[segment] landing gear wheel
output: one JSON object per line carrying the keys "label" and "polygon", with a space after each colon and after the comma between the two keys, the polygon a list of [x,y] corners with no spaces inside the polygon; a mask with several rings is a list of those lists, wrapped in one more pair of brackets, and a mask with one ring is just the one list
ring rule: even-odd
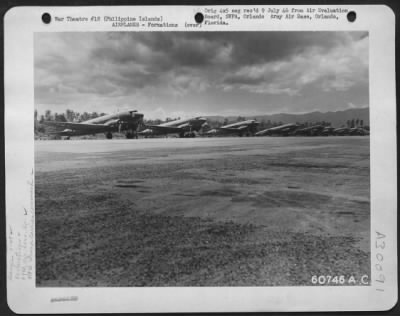
{"label": "landing gear wheel", "polygon": [[106,138],[108,139],[112,139],[113,136],[111,132],[107,132],[109,133],[106,133]]}
{"label": "landing gear wheel", "polygon": [[129,139],[133,139],[134,136],[133,133],[129,132],[126,134],[126,138]]}

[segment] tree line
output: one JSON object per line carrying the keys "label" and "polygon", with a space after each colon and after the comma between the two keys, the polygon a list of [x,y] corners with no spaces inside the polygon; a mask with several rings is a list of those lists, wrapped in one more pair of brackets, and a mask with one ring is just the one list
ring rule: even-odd
{"label": "tree line", "polygon": [[34,117],[35,115],[35,119],[38,123],[42,123],[45,121],[69,122],[80,122],[88,120],[99,117],[100,116],[106,115],[106,113],[91,112],[91,113],[87,112],[79,113],[81,112],[76,112],[72,110],[68,109],[63,113],[58,113],[56,112],[52,113],[51,110],[46,110],[44,116],[43,114],[39,116],[37,111],[35,108]]}
{"label": "tree line", "polygon": [[346,123],[348,128],[361,127],[361,128],[364,127],[364,121],[359,119],[359,118],[354,119],[354,118],[350,120],[346,120],[348,121]]}

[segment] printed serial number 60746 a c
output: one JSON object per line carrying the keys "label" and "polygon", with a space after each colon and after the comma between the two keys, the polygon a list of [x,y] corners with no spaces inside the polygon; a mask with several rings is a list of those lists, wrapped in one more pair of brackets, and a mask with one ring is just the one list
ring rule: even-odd
{"label": "printed serial number 60746 a c", "polygon": [[347,277],[343,275],[336,276],[324,275],[312,275],[311,280],[312,284],[323,285],[345,285],[343,284],[352,285],[350,284],[359,285],[367,285],[369,284],[369,280],[368,275],[362,275],[361,277],[349,276]]}

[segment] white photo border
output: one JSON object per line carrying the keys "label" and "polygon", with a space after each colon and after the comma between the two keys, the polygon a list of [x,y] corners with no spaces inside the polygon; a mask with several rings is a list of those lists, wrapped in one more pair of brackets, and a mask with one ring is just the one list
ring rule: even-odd
{"label": "white photo border", "polygon": [[[37,288],[35,278],[34,175],[34,127],[33,123],[34,101],[34,67],[33,40],[35,32],[77,32],[126,31],[110,27],[109,23],[59,23],[43,24],[41,17],[44,12],[56,15],[94,16],[113,15],[153,15],[155,11],[167,20],[182,25],[186,21],[192,23],[195,13],[204,11],[205,7],[224,8],[228,6],[153,6],[85,7],[16,7],[9,10],[4,17],[5,132],[7,267],[7,297],[10,308],[17,313],[68,313],[183,312],[227,312],[388,310],[397,303],[397,188],[395,66],[395,15],[389,7],[382,5],[341,5],[340,7],[357,12],[357,20],[353,23],[348,22],[344,13],[339,20],[290,21],[252,20],[232,21],[229,26],[210,25],[200,31],[368,31],[370,44],[369,59],[370,122],[371,184],[371,286],[307,286],[279,287],[218,287],[92,288],[88,287]],[[23,260],[25,265],[20,278],[15,279],[15,269],[21,269],[18,260]],[[339,6],[263,6],[248,7],[314,7],[335,8]],[[22,247],[24,256],[20,258],[10,255]],[[166,29],[154,29],[141,28],[136,31],[169,31]],[[183,26],[173,31],[186,31]]]}

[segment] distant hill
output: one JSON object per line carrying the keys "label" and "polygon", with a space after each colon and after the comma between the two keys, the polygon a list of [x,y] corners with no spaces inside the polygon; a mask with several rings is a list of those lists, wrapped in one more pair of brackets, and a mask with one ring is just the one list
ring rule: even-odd
{"label": "distant hill", "polygon": [[[357,108],[339,111],[323,112],[316,111],[308,113],[298,114],[291,114],[285,113],[266,115],[260,115],[248,116],[244,119],[255,119],[260,122],[264,121],[265,123],[269,120],[272,122],[282,122],[283,124],[290,123],[321,122],[323,121],[331,123],[333,127],[339,127],[346,124],[347,120],[358,119],[363,121],[365,125],[369,125],[369,106],[364,108]],[[222,123],[226,118],[230,122],[236,122],[238,118],[237,116],[230,116],[226,117],[220,116],[205,116],[210,121],[214,121]]]}

